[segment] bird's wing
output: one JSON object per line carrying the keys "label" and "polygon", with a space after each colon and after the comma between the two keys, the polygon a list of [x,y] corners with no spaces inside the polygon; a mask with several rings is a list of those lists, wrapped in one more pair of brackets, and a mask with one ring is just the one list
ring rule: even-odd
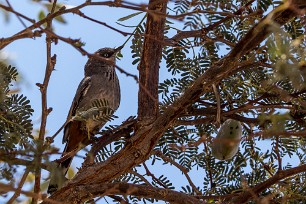
{"label": "bird's wing", "polygon": [[[72,102],[72,104],[68,114],[67,120],[69,120],[74,116],[75,116],[79,104],[86,95],[89,88],[90,88],[91,84],[91,77],[85,77],[81,82],[78,87],[76,94]],[[67,142],[69,135],[68,133],[70,128],[71,122],[70,122],[65,126],[63,138],[63,143]]]}

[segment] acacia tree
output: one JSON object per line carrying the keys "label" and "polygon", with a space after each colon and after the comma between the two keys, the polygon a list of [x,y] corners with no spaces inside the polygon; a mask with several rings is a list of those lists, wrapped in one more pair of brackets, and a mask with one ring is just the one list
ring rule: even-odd
{"label": "acacia tree", "polygon": [[[40,20],[34,21],[17,11],[9,4],[0,4],[1,9],[18,16],[21,21],[29,21],[32,25],[10,37],[0,39],[1,50],[14,41],[46,35],[47,58],[44,82],[40,85],[42,104],[41,124],[38,138],[34,140],[31,136],[32,127],[29,118],[33,110],[24,96],[11,95],[8,86],[16,75],[16,70],[11,67],[2,66],[1,77],[6,80],[1,85],[1,142],[2,180],[7,179],[0,185],[2,193],[15,192],[8,202],[13,203],[20,193],[32,198],[32,204],[42,200],[46,203],[81,203],[98,199],[107,196],[120,203],[165,201],[172,203],[244,203],[249,202],[298,203],[306,199],[305,109],[306,105],[305,60],[305,19],[306,4],[305,0],[288,0],[283,2],[270,0],[202,1],[191,1],[185,0],[170,2],[166,0],[150,0],[146,5],[124,1],[88,1],[69,9],[55,1],[49,4],[49,13],[41,16]],[[146,13],[146,17],[139,24],[131,35],[132,43],[130,50],[134,59],[133,64],[138,66],[139,78],[118,67],[120,71],[135,78],[139,84],[138,105],[138,115],[99,135],[93,140],[89,152],[77,174],[49,198],[41,188],[41,168],[49,169],[48,153],[52,153],[52,138],[45,138],[47,116],[50,111],[47,105],[47,91],[50,77],[55,66],[56,56],[51,56],[51,49],[59,40],[67,43],[87,57],[96,57],[84,49],[81,40],[58,35],[52,29],[52,21],[71,13],[111,28],[116,32],[126,33],[88,16],[82,13],[82,9],[89,6],[105,6],[120,7]],[[239,152],[230,161],[217,161],[212,155],[211,148],[217,128],[228,118],[240,121],[244,128]],[[152,173],[151,167],[160,160],[166,169],[173,165],[183,174],[187,182],[185,186],[174,186],[165,171]],[[35,172],[34,192],[23,191],[22,187],[29,172]],[[13,171],[20,165],[27,167],[24,176],[15,183],[12,178]],[[159,82],[159,73],[160,69],[168,69],[170,78]],[[288,156],[296,158],[299,164],[295,165],[287,160]],[[177,20],[183,21],[183,30],[176,24]],[[265,140],[269,146],[267,150],[260,145]],[[177,34],[170,36],[171,30],[176,30]],[[192,178],[191,174],[196,174],[197,182]],[[136,13],[125,18],[132,18]],[[160,63],[164,61],[166,66]]]}

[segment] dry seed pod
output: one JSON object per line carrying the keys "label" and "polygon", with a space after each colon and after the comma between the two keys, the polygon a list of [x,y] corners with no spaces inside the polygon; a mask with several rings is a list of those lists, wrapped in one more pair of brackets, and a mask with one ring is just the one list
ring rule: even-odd
{"label": "dry seed pod", "polygon": [[212,146],[212,154],[216,159],[223,160],[227,160],[232,159],[237,152],[238,152],[240,141],[242,134],[242,126],[240,122],[232,119],[227,119],[222,125],[216,137],[213,141]]}

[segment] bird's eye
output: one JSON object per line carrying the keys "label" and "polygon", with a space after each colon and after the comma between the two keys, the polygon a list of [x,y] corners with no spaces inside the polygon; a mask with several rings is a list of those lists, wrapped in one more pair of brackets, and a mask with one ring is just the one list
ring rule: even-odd
{"label": "bird's eye", "polygon": [[102,56],[106,58],[110,57],[110,54],[108,53],[103,53],[103,55]]}

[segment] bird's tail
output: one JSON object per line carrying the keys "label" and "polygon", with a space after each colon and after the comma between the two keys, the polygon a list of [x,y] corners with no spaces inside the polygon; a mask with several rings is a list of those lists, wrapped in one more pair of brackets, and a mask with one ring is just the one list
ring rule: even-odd
{"label": "bird's tail", "polygon": [[83,140],[87,140],[88,139],[87,134],[84,134],[84,130],[82,128],[82,122],[78,121],[74,121],[66,125],[64,132],[64,138],[63,142],[66,142],[66,145],[60,160],[60,163],[55,165],[54,166],[50,171],[51,173],[49,186],[47,192],[51,194],[58,189],[61,188],[66,180],[65,176],[69,168],[73,158],[78,151],[84,147],[83,143],[82,145]]}
{"label": "bird's tail", "polygon": [[[54,166],[51,170],[50,180],[49,185],[47,191],[47,193],[51,194],[57,190],[57,189],[61,188],[65,181],[67,180],[65,176],[70,166],[73,159],[73,155],[64,160],[60,164],[54,165]],[[61,158],[65,157],[67,153],[66,150],[66,146]]]}

